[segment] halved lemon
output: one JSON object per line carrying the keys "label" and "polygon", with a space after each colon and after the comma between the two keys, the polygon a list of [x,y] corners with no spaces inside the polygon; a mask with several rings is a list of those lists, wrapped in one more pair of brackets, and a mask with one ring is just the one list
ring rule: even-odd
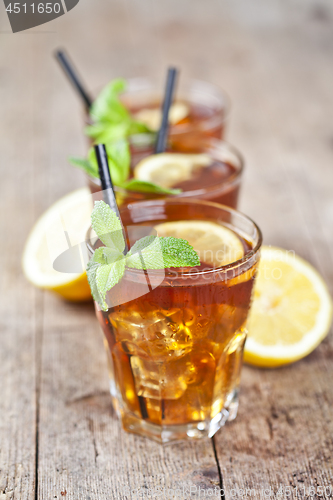
{"label": "halved lemon", "polygon": [[32,284],[40,288],[52,290],[66,299],[73,301],[84,301],[91,298],[90,289],[85,272],[84,249],[86,233],[89,226],[92,209],[92,202],[89,188],[82,188],[71,193],[60,199],[41,216],[32,229],[26,243],[23,254],[22,265],[25,276]]}
{"label": "halved lemon", "polygon": [[162,153],[149,156],[140,161],[136,166],[134,170],[134,178],[155,183],[165,188],[170,188],[181,182],[191,179],[196,170],[211,165],[212,161],[208,155],[204,154],[192,154],[170,153]]}
{"label": "halved lemon", "polygon": [[[157,108],[144,108],[134,114],[135,119],[143,123],[149,127],[153,131],[157,131],[160,127],[162,118],[162,114],[161,109]],[[169,111],[169,124],[174,125],[184,120],[188,116],[190,111],[188,105],[184,102],[177,102],[172,104]]]}
{"label": "halved lemon", "polygon": [[248,336],[245,347],[244,361],[256,366],[267,367],[275,367],[299,360],[313,351],[328,333],[332,320],[332,301],[324,281],[318,273],[310,264],[293,253],[279,248],[263,246],[261,253],[261,257],[257,279],[254,291],[254,298],[248,322]]}
{"label": "halved lemon", "polygon": [[198,254],[201,262],[216,267],[229,264],[243,257],[244,253],[243,245],[239,237],[232,231],[224,226],[209,221],[195,220],[185,221],[177,221],[162,223],[155,226],[158,236],[166,237],[171,236],[187,240]]}

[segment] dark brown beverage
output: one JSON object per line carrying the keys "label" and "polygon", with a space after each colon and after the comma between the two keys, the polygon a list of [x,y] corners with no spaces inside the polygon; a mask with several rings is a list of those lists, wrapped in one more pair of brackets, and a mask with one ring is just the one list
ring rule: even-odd
{"label": "dark brown beverage", "polygon": [[[121,416],[123,425],[126,430],[149,436],[163,442],[178,438],[210,436],[229,418],[235,418],[238,404],[238,391],[243,349],[246,336],[246,323],[259,256],[261,239],[260,232],[251,221],[237,212],[228,210],[215,204],[198,203],[192,200],[167,200],[134,204],[120,212],[124,223],[150,233],[153,226],[159,234],[166,226],[168,231],[180,227],[188,237],[190,227],[195,227],[194,240],[203,242],[201,231],[214,242],[210,248],[201,247],[200,254],[201,266],[194,268],[176,268],[163,271],[149,271],[150,288],[147,288],[147,274],[142,271],[127,269],[123,280],[109,292],[110,304],[116,299],[118,304],[105,312],[97,310],[97,316],[105,334],[110,369],[111,389],[115,406]],[[243,255],[242,259],[220,267],[213,265],[220,248],[226,240]],[[162,217],[152,221],[152,213],[159,213]],[[206,254],[208,262],[203,261]]]}
{"label": "dark brown beverage", "polygon": [[[239,152],[233,147],[225,142],[212,139],[201,140],[196,145],[188,154],[205,154],[210,157],[211,161],[209,165],[202,168],[195,169],[191,178],[181,182],[177,182],[170,187],[175,188],[179,188],[183,191],[176,195],[159,195],[155,193],[142,193],[126,190],[116,187],[117,199],[118,203],[122,205],[138,201],[153,199],[162,199],[167,197],[188,198],[211,201],[235,208],[237,207],[238,198],[243,167],[243,160]],[[133,177],[134,169],[139,162],[153,152],[151,147],[149,148],[143,146],[139,151],[132,151],[131,177]],[[89,178],[89,187],[93,193],[100,191],[100,184],[98,179]],[[169,148],[168,151],[176,154],[180,152],[176,149]],[[158,183],[158,177],[153,181]]]}
{"label": "dark brown beverage", "polygon": [[[185,152],[190,152],[202,138],[213,138],[220,139],[224,137],[226,123],[229,116],[230,105],[229,100],[224,91],[207,82],[193,80],[187,81],[181,78],[177,90],[177,95],[174,105],[188,108],[186,113],[170,113],[168,117],[171,121],[170,132],[170,144],[173,149]],[[139,78],[128,80],[128,88],[122,96],[122,100],[133,116],[143,117],[142,111],[151,110],[160,111],[162,104],[161,88],[163,88],[162,84],[148,79]],[[158,128],[157,116],[151,123],[155,132]]]}

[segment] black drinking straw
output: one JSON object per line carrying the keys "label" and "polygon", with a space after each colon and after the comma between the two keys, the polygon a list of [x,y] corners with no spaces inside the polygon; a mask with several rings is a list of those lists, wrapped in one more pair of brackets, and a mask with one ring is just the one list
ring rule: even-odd
{"label": "black drinking straw", "polygon": [[59,50],[55,53],[56,60],[57,59],[64,71],[83,101],[88,112],[93,102],[81,81],[76,70],[74,69],[73,65],[69,60],[67,55],[63,51]]}
{"label": "black drinking straw", "polygon": [[158,133],[157,138],[155,149],[156,154],[164,152],[166,148],[169,125],[168,117],[171,104],[172,104],[178,70],[172,66],[168,70],[162,112],[162,119],[161,126]]}
{"label": "black drinking straw", "polygon": [[[121,222],[121,218],[115,196],[114,188],[111,177],[109,167],[106,149],[104,144],[99,144],[94,146],[96,156],[98,165],[99,175],[101,182],[103,192],[103,196],[104,200],[116,214]],[[125,254],[128,250],[127,242],[126,233],[125,234]]]}
{"label": "black drinking straw", "polygon": [[[98,164],[99,174],[103,191],[104,200],[117,215],[121,222],[121,219],[115,196],[114,189],[110,173],[107,156],[106,149],[104,144],[99,144],[94,146],[97,160]],[[148,416],[147,408],[144,397],[140,396],[137,396],[141,412],[142,418],[147,420]],[[132,370],[130,361],[131,355],[126,349],[126,345],[124,342],[122,345],[128,357],[130,369]],[[125,248],[124,253],[127,253],[128,249],[126,241],[127,240],[126,235],[123,224],[122,224],[124,232]],[[134,376],[132,371],[133,380],[134,380]]]}

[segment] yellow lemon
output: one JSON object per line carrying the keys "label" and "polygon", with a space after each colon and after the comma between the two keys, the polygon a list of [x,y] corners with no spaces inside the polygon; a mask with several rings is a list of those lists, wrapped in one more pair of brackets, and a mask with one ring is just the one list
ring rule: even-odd
{"label": "yellow lemon", "polygon": [[150,155],[139,162],[134,169],[134,177],[139,180],[151,182],[155,183],[165,188],[171,188],[177,184],[183,182],[192,178],[196,170],[209,166],[212,162],[211,158],[205,154],[193,154],[171,153],[162,153],[160,154]]}
{"label": "yellow lemon", "polygon": [[[162,112],[160,108],[145,108],[134,114],[134,118],[148,126],[152,131],[158,131],[160,127],[162,118]],[[182,102],[177,102],[172,104],[169,111],[169,124],[174,125],[184,120],[188,116],[190,111],[189,107],[186,103]]]}
{"label": "yellow lemon", "polygon": [[213,222],[198,220],[191,220],[189,221],[177,221],[162,223],[155,226],[158,236],[171,236],[187,240],[198,254],[201,262],[217,267],[229,264],[236,261],[244,256],[244,249],[240,238],[232,231],[226,227]]}
{"label": "yellow lemon", "polygon": [[275,367],[299,360],[313,351],[328,333],[332,319],[332,301],[324,281],[318,273],[310,264],[293,253],[279,248],[263,246],[261,253],[261,259],[254,291],[254,298],[248,322],[248,336],[245,347],[244,361],[256,366],[267,367]]}
{"label": "yellow lemon", "polygon": [[90,217],[92,210],[92,202],[90,192],[86,187],[70,193],[56,202],[38,220],[31,231],[26,243],[23,254],[22,265],[25,276],[32,284],[40,288],[52,290],[66,299],[73,301],[84,301],[91,298],[90,289],[84,269],[87,256],[85,249],[86,232],[90,224]]}

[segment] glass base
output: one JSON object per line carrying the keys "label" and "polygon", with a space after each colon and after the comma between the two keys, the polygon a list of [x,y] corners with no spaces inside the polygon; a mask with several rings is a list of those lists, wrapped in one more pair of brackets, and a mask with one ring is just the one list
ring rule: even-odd
{"label": "glass base", "polygon": [[227,399],[227,405],[226,405],[229,415],[227,420],[229,421],[233,421],[236,417],[238,412],[239,400],[239,388],[237,388],[231,393],[230,393],[228,398]]}
{"label": "glass base", "polygon": [[131,433],[146,437],[163,444],[175,441],[182,440],[209,438],[213,437],[218,430],[224,426],[227,421],[231,421],[236,418],[238,409],[238,389],[235,389],[227,398],[225,407],[212,419],[208,421],[202,421],[179,425],[160,425],[151,423],[132,414],[124,414],[119,407],[117,403],[117,399],[113,397],[113,404],[125,430]]}
{"label": "glass base", "polygon": [[198,439],[212,437],[225,423],[228,419],[230,413],[226,410],[223,410],[218,414],[210,422],[204,421],[180,425],[170,425],[166,426],[154,424],[138,418],[132,415],[122,415],[122,422],[123,426],[126,431],[150,438],[151,439],[160,443],[167,443],[180,440],[189,439]]}

